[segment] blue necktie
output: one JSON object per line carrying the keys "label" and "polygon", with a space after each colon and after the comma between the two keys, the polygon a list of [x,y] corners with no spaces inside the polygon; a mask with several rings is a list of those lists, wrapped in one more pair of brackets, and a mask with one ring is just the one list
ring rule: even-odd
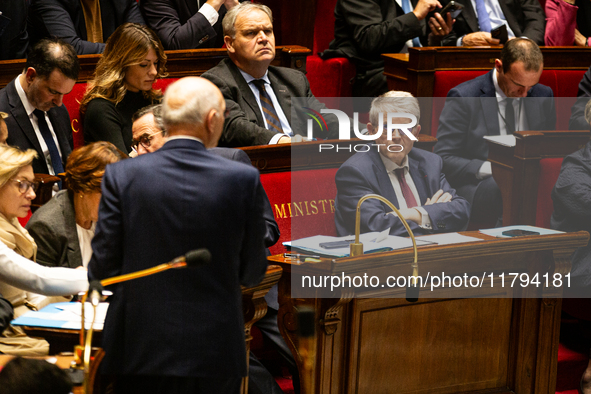
{"label": "blue necktie", "polygon": [[480,31],[487,32],[491,32],[491,24],[489,15],[487,11],[483,0],[475,0],[476,6],[477,15],[480,28]]}
{"label": "blue necktie", "polygon": [[267,123],[269,130],[273,130],[278,133],[284,133],[278,116],[271,99],[265,89],[265,81],[261,79],[257,79],[252,81],[259,91],[259,96],[262,109],[263,115]]}
{"label": "blue necktie", "polygon": [[61,157],[45,118],[45,113],[39,109],[35,109],[33,112],[38,119],[38,123],[39,129],[44,140],[48,148],[50,155],[51,162],[54,172],[56,176],[60,173],[64,173],[64,169]]}
{"label": "blue necktie", "polygon": [[[402,0],[402,8],[405,14],[412,12],[413,8],[411,7],[410,0]],[[412,39],[413,45],[415,47],[421,47],[420,41],[418,37],[416,37]]]}

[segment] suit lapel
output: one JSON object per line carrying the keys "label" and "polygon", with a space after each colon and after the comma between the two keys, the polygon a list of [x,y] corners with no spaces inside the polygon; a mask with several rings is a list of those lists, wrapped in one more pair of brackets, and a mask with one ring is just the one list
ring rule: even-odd
{"label": "suit lapel", "polygon": [[514,11],[509,7],[509,3],[513,0],[500,0],[499,3],[508,24],[511,29],[516,37],[522,36],[522,32],[518,23],[514,16]]}
{"label": "suit lapel", "polygon": [[430,196],[425,183],[426,177],[425,171],[419,166],[419,162],[409,157],[409,171],[414,183],[420,198],[421,205],[423,205]]}
{"label": "suit lapel", "polygon": [[265,127],[265,123],[264,122],[261,111],[254,95],[250,87],[240,72],[237,66],[233,62],[228,59],[225,59],[226,63],[236,82],[239,90],[244,100],[251,108],[256,117],[258,126]]}
{"label": "suit lapel", "polygon": [[546,120],[548,118],[541,113],[541,109],[544,108],[539,98],[537,99],[532,99],[531,91],[528,93],[526,98],[522,99],[524,107],[521,113],[525,112],[527,120],[528,130],[544,130],[544,123]]}
{"label": "suit lapel", "polygon": [[493,71],[490,71],[486,76],[485,80],[486,82],[481,88],[481,93],[480,103],[487,130],[487,135],[499,135],[498,105],[495,92],[494,84],[492,80],[493,76]]}
{"label": "suit lapel", "polygon": [[68,242],[68,261],[71,268],[78,266],[78,262],[82,265],[81,253],[78,235],[76,227],[75,213],[73,203],[67,195],[64,195],[62,199],[62,210],[66,224],[68,224],[65,229]]}
{"label": "suit lapel", "polygon": [[291,116],[291,107],[292,109],[291,101],[291,97],[288,90],[286,86],[279,81],[275,76],[272,67],[269,67],[269,72],[268,74],[271,85],[279,103],[286,117],[289,124],[292,125]]}
{"label": "suit lapel", "polygon": [[480,30],[478,25],[477,16],[475,11],[470,0],[462,0],[461,3],[465,6],[460,16],[463,17],[470,28],[473,32],[477,32]]}
{"label": "suit lapel", "polygon": [[42,152],[40,144],[38,140],[31,122],[21,101],[15,86],[15,79],[7,87],[7,92],[11,109],[11,114],[16,121],[23,132],[23,133],[35,148],[39,154]]}
{"label": "suit lapel", "polygon": [[378,183],[378,188],[381,192],[381,195],[387,199],[391,202],[397,207],[399,206],[389,175],[386,170],[378,152],[370,151],[371,157],[373,162],[376,169],[376,175]]}
{"label": "suit lapel", "polygon": [[62,131],[68,132],[71,128],[70,124],[66,124],[65,119],[58,117],[57,109],[55,110],[49,110],[48,115],[59,144],[63,162],[65,168],[65,163],[71,151],[70,144],[64,132]]}

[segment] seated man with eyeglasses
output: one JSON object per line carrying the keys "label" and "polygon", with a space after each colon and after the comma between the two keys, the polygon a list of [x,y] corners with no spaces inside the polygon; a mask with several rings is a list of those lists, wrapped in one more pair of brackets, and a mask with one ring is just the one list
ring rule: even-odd
{"label": "seated man with eyeglasses", "polygon": [[160,104],[143,107],[132,116],[132,145],[131,143],[132,152],[131,156],[135,156],[153,152],[161,148],[167,140],[167,133],[162,124],[162,108]]}

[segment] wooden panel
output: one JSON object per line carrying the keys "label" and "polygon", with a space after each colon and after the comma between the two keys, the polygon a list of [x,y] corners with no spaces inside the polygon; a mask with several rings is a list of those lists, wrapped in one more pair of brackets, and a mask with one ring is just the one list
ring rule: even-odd
{"label": "wooden panel", "polygon": [[[406,59],[404,55],[396,54],[386,54],[382,55],[385,62],[385,74],[388,80],[389,89],[402,90],[407,90],[417,97],[433,97],[434,71],[441,71],[492,70],[494,63],[494,59],[499,57],[502,46],[493,47],[438,47],[410,48]],[[563,70],[587,70],[591,61],[591,49],[580,47],[541,47],[544,58],[544,69]],[[569,59],[566,63],[564,59]]]}
{"label": "wooden panel", "polygon": [[[219,61],[227,57],[227,53],[226,49],[202,49],[167,51],[166,52],[168,59],[166,64],[169,76],[177,78],[187,76],[199,75],[213,67],[219,63]],[[278,46],[276,49],[276,56],[272,64],[276,66],[292,67],[305,72],[305,68],[306,58],[311,51],[305,47],[295,46]],[[25,59],[0,61],[0,88],[2,88],[23,71],[25,63]],[[79,55],[80,71],[78,82],[86,82],[93,77],[97,62],[101,55]]]}
{"label": "wooden panel", "polygon": [[[352,350],[352,365],[357,381],[350,391],[363,393],[378,392],[387,392],[393,381],[397,382],[396,393],[430,393],[433,387],[439,387],[438,393],[447,393],[497,388],[506,386],[512,306],[512,299],[488,299],[427,300],[414,304],[408,304],[402,299],[372,300],[355,300],[354,312],[358,319],[358,326],[354,327],[354,344],[360,345]],[[445,320],[445,325],[434,324]],[[378,354],[374,349],[380,349]]]}
{"label": "wooden panel", "polygon": [[[350,151],[344,148],[351,144],[364,143],[356,138],[349,141],[330,140],[320,141],[313,141],[294,144],[270,145],[246,147],[240,148],[246,152],[251,160],[252,164],[262,173],[281,172],[294,170],[318,168],[334,168],[338,167],[351,156],[355,153],[353,149]],[[437,139],[431,136],[420,134],[419,141],[414,144],[416,148],[432,151]],[[333,144],[335,148],[331,150],[327,150],[319,151],[319,144]],[[339,151],[335,147],[340,146]]]}

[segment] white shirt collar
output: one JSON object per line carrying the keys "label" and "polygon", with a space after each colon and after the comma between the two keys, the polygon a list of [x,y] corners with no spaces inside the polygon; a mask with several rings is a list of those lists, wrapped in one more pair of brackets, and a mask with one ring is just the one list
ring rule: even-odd
{"label": "white shirt collar", "polygon": [[380,153],[379,155],[388,173],[392,172],[400,168],[408,170],[409,166],[408,161],[408,156],[404,157],[401,167]]}
{"label": "white shirt collar", "polygon": [[24,107],[26,111],[28,116],[32,116],[31,115],[35,109],[30,103],[23,88],[22,87],[20,81],[20,74],[19,77],[17,77],[15,81],[15,85],[17,92]]}
{"label": "white shirt collar", "polygon": [[268,77],[268,70],[267,70],[262,78],[255,78],[249,74],[244,71],[240,69],[239,70],[240,72],[244,78],[247,83],[250,84],[253,80],[260,79],[264,80],[266,83],[270,85],[270,81]]}
{"label": "white shirt collar", "polygon": [[185,139],[194,140],[199,142],[204,145],[204,142],[199,138],[194,136],[184,135],[174,135],[176,136],[171,136],[167,137],[167,142],[166,140],[165,144],[172,140],[181,139]]}

